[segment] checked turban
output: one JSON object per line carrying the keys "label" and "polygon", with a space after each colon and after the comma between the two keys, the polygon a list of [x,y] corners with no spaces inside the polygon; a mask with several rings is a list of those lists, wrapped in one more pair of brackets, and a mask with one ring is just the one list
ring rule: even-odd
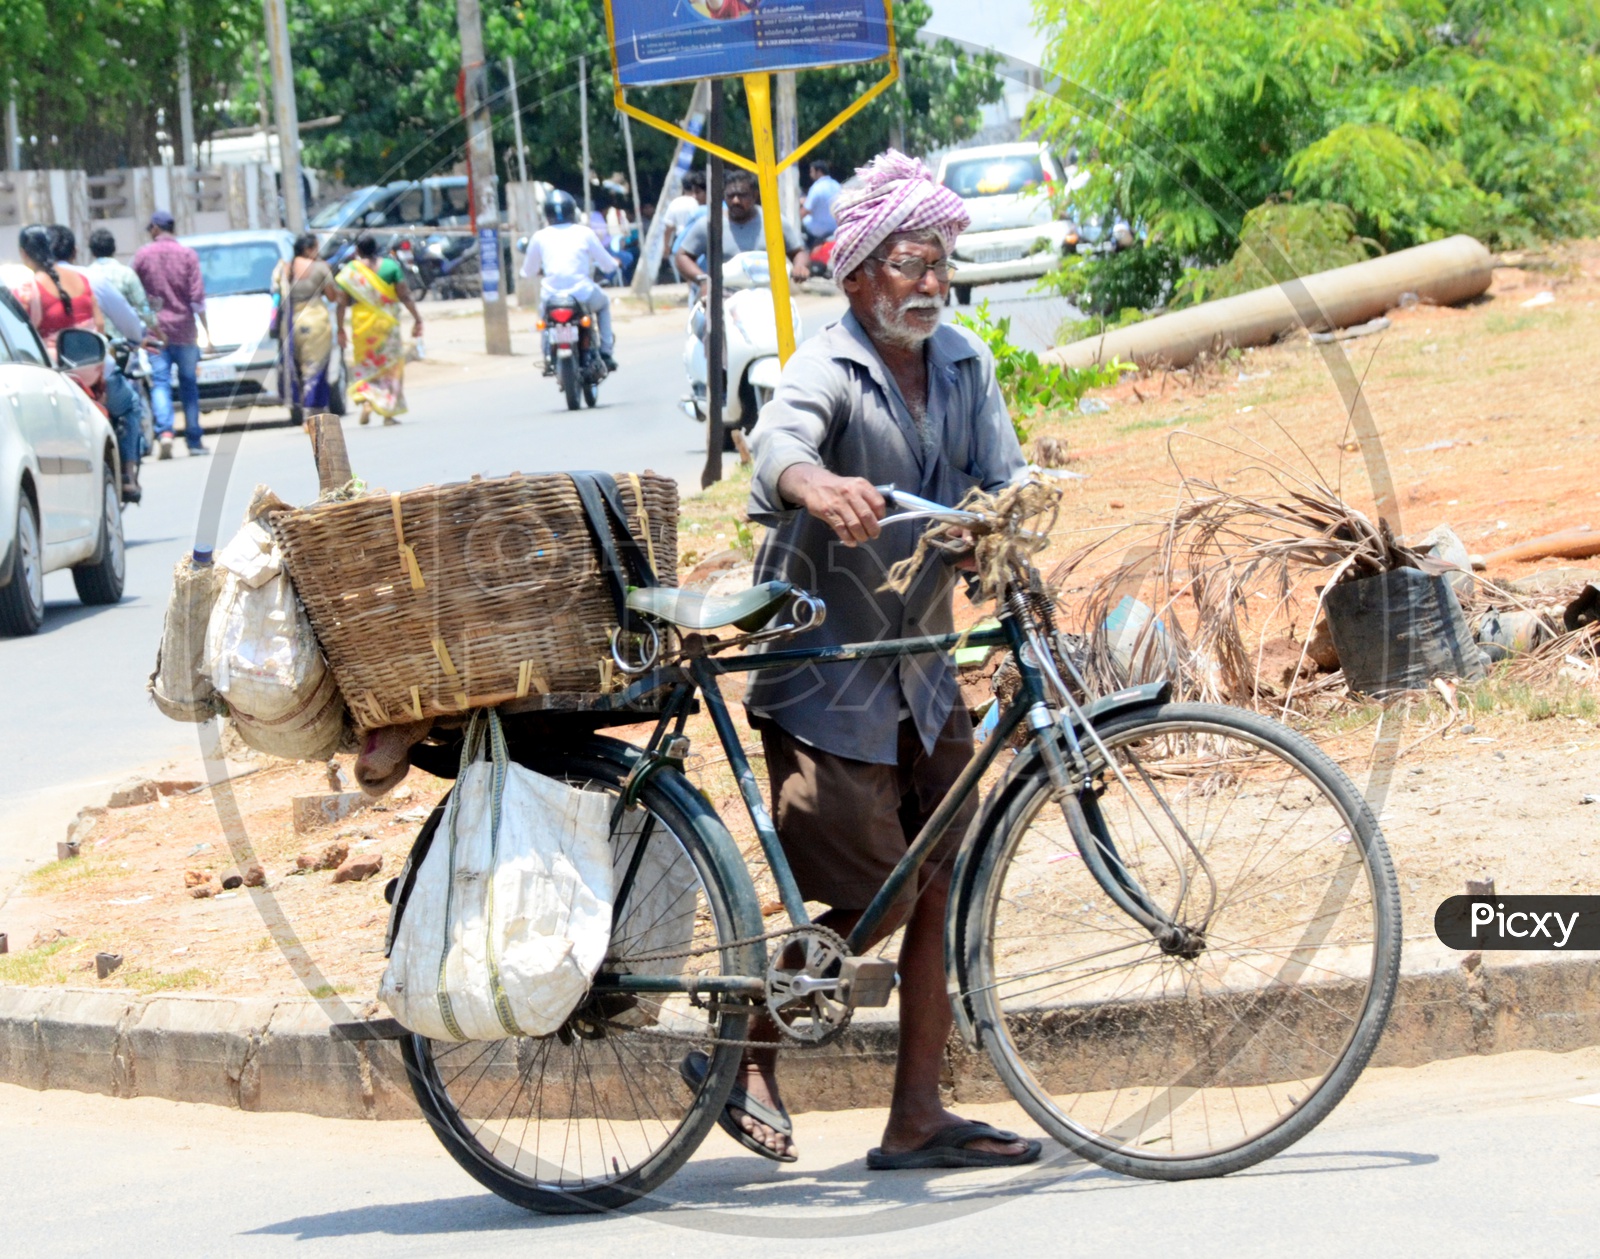
{"label": "checked turban", "polygon": [[948,254],[958,236],[972,221],[959,195],[937,183],[931,171],[920,161],[890,149],[862,168],[838,196],[832,210],[837,223],[833,260],[834,276],[842,278],[857,268],[890,236],[905,231],[932,230],[940,235]]}

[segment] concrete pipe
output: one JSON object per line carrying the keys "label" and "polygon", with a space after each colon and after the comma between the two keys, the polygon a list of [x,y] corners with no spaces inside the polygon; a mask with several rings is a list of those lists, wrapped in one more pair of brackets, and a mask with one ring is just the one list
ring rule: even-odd
{"label": "concrete pipe", "polygon": [[1314,333],[1366,323],[1399,305],[1402,294],[1414,293],[1419,299],[1440,305],[1454,305],[1484,293],[1492,282],[1493,260],[1485,246],[1467,235],[1457,236],[1164,315],[1051,350],[1041,357],[1064,366],[1085,367],[1120,358],[1146,368],[1182,368],[1204,353],[1267,344],[1300,326]]}

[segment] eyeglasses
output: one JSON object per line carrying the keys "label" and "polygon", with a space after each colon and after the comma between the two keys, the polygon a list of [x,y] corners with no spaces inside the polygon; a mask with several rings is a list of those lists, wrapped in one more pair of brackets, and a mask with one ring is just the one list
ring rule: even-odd
{"label": "eyeglasses", "polygon": [[918,283],[931,270],[941,284],[947,283],[956,270],[948,258],[943,258],[933,264],[920,257],[913,257],[894,260],[874,255],[872,260],[893,270],[903,278],[913,283]]}

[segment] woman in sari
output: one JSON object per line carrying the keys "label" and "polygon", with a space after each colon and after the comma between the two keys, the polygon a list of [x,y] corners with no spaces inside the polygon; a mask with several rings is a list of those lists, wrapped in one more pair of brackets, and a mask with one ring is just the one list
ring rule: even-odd
{"label": "woman in sari", "polygon": [[293,257],[277,266],[272,284],[279,299],[280,378],[284,403],[308,416],[329,412],[331,404],[330,370],[334,344],[334,330],[327,303],[342,300],[330,267],[317,257],[319,241],[315,235],[307,232],[296,238]]}
{"label": "woman in sari", "polygon": [[398,311],[403,305],[413,319],[412,338],[422,337],[422,320],[396,260],[380,256],[375,238],[367,233],[357,239],[357,257],[342,269],[337,281],[343,292],[339,333],[341,346],[347,342],[343,319],[344,307],[351,310],[350,344],[353,361],[353,385],[349,396],[360,405],[359,423],[368,424],[373,411],[383,416],[385,425],[399,424],[398,416],[406,411],[403,388],[405,354]]}

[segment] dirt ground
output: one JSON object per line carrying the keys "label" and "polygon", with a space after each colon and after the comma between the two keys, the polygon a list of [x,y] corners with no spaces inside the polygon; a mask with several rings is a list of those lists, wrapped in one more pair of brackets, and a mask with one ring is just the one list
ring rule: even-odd
{"label": "dirt ground", "polygon": [[[1386,478],[1394,487],[1391,525],[1410,538],[1447,522],[1477,554],[1562,530],[1600,524],[1600,241],[1498,267],[1490,294],[1467,307],[1394,310],[1387,332],[1337,345],[1361,385],[1381,437],[1381,451],[1351,449],[1347,413],[1326,350],[1301,339],[1232,357],[1198,372],[1143,376],[1101,393],[1108,410],[1035,420],[1033,433],[1066,439],[1084,479],[1070,482],[1060,528],[1041,568],[1134,517],[1172,504],[1179,469],[1236,489],[1259,481],[1258,449],[1314,467],[1356,506],[1373,514]],[[393,795],[310,835],[293,832],[291,798],[328,791],[326,767],[263,762],[219,793],[208,788],[102,814],[83,839],[81,857],[36,870],[0,910],[11,953],[0,957],[0,983],[96,985],[145,991],[197,989],[236,994],[373,994],[383,965],[384,885],[398,871],[422,818],[449,785],[415,771]],[[1389,710],[1350,704],[1309,732],[1342,763],[1378,808],[1400,873],[1408,943],[1430,941],[1433,909],[1469,878],[1493,877],[1499,893],[1600,891],[1600,805],[1582,801],[1600,794],[1600,686],[1580,675],[1541,691],[1497,678],[1461,692],[1462,716],[1452,723],[1438,699],[1417,700]],[[740,475],[685,503],[680,545],[686,564],[729,550],[747,556],[756,539],[740,521],[746,482]],[[751,828],[707,719],[693,721],[691,772],[754,858]],[[338,840],[384,864],[373,879],[335,885],[329,872],[294,873],[295,856]],[[266,886],[196,900],[185,886],[186,871],[225,871],[254,856],[266,868]],[[1497,582],[1574,564],[1548,559],[1490,568]],[[121,953],[122,967],[97,982],[94,954]],[[757,890],[771,903],[771,882],[761,870]],[[230,849],[229,829],[250,846]],[[961,619],[979,615],[957,599]],[[748,750],[759,743],[740,723]]]}

